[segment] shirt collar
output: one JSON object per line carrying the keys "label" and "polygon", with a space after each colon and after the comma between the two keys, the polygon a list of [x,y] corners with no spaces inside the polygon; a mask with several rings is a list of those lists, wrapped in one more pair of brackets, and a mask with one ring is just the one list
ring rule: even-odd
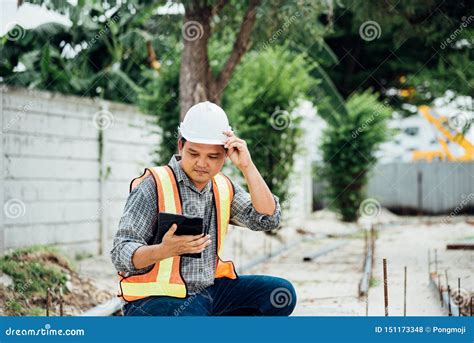
{"label": "shirt collar", "polygon": [[181,156],[177,154],[174,155],[173,155],[168,164],[173,170],[176,176],[176,178],[178,183],[182,183],[198,193],[203,194],[209,191],[210,191],[212,184],[211,179],[201,191],[199,191],[189,178],[182,168],[181,166],[180,159],[181,161]]}

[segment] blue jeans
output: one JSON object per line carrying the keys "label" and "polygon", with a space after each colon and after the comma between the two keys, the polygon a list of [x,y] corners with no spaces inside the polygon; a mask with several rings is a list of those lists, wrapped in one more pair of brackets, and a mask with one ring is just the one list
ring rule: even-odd
{"label": "blue jeans", "polygon": [[276,277],[256,275],[241,275],[236,279],[218,278],[213,285],[203,289],[197,294],[190,295],[183,299],[165,296],[153,296],[131,302],[126,303],[123,308],[125,316],[237,316],[287,316],[292,313],[296,304],[296,296],[295,289],[289,281]]}

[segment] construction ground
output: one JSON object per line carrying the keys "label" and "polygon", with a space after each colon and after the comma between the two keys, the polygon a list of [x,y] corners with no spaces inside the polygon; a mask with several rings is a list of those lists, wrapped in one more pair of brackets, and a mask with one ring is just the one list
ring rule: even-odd
{"label": "construction ground", "polygon": [[[298,298],[297,306],[293,314],[297,316],[383,316],[385,312],[385,300],[389,301],[387,309],[389,316],[433,316],[458,315],[461,307],[463,315],[470,315],[472,310],[469,306],[474,292],[474,250],[447,250],[447,243],[474,242],[474,221],[472,217],[399,217],[385,211],[379,216],[374,241],[374,252],[371,261],[370,275],[366,273],[367,252],[371,234],[356,224],[340,223],[331,212],[321,211],[316,213],[299,228],[292,240],[300,243],[290,245],[278,255],[264,259],[244,271],[245,274],[264,274],[285,277],[294,284]],[[116,284],[115,271],[108,257],[104,256],[80,261],[79,272],[82,276],[95,279],[96,286],[106,292],[115,292]],[[368,287],[367,294],[360,295],[361,282],[365,275]],[[386,259],[387,298],[384,291],[383,259]],[[447,301],[446,279],[450,287],[451,305]],[[248,235],[255,234],[246,229]],[[405,284],[405,266],[406,270],[406,289]]]}

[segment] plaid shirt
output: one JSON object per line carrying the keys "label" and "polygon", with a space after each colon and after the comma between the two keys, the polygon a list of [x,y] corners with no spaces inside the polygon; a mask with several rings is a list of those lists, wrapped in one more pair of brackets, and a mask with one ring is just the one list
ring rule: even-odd
{"label": "plaid shirt", "polygon": [[[132,261],[132,256],[137,249],[153,241],[153,229],[156,224],[158,215],[156,186],[152,177],[148,175],[129,195],[119,224],[119,228],[115,236],[111,253],[113,263],[118,271],[125,272],[129,275],[145,273],[152,269],[153,265],[140,269],[136,269]],[[213,284],[215,272],[217,253],[216,255],[217,226],[215,208],[213,204],[213,193],[211,180],[200,192],[190,180],[181,167],[179,155],[174,155],[169,163],[175,174],[182,198],[182,203],[183,214],[203,217],[204,225],[209,226],[209,232],[211,236],[212,244],[203,251],[201,258],[182,257],[181,261],[182,275],[188,287],[188,294],[195,294],[200,290]],[[231,206],[231,212],[230,223],[247,227],[255,231],[267,231],[275,228],[280,224],[281,210],[278,197],[274,196],[276,207],[274,214],[270,216],[258,213],[251,204],[250,194],[237,184],[232,182],[234,189],[234,196]]]}

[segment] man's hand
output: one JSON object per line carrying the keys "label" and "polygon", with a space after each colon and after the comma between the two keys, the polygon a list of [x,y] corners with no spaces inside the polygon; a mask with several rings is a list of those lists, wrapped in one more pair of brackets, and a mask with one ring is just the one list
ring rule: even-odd
{"label": "man's hand", "polygon": [[235,166],[242,172],[249,189],[252,203],[253,206],[258,213],[268,215],[273,215],[276,208],[276,204],[271,192],[251,158],[247,145],[245,141],[235,136],[232,131],[225,131],[223,132],[227,137],[224,147],[228,149],[227,155]]}
{"label": "man's hand", "polygon": [[235,136],[232,131],[224,131],[223,133],[228,137],[225,142],[224,147],[228,149],[227,154],[233,164],[243,172],[245,170],[252,165],[252,161],[249,150],[248,151],[247,145],[245,141]]}
{"label": "man's hand", "polygon": [[185,235],[181,236],[175,235],[177,229],[177,225],[173,224],[168,231],[164,236],[162,241],[160,244],[162,247],[165,258],[176,256],[187,253],[201,253],[205,248],[211,244],[210,235],[202,236],[204,235]]}

